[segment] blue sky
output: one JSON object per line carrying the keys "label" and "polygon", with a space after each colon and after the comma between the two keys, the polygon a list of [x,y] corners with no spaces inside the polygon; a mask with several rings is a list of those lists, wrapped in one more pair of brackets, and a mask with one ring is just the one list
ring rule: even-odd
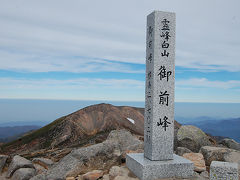
{"label": "blue sky", "polygon": [[177,17],[176,40],[176,81],[175,102],[240,102],[240,19],[240,0],[203,0],[199,1],[187,0],[170,0],[166,1],[158,0],[141,1],[137,0],[126,1],[94,0],[85,1],[81,0],[73,0],[69,1],[57,0],[48,1],[44,0],[38,1],[25,0],[21,1],[13,1],[1,0],[0,8],[0,98],[45,99],[97,100],[144,101],[145,73],[145,42],[146,16],[154,10],[158,10],[175,12]]}

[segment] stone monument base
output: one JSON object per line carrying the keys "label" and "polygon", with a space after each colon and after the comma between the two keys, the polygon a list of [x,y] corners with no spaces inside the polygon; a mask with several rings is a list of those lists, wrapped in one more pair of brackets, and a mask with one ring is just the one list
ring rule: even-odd
{"label": "stone monument base", "polygon": [[143,153],[133,153],[131,154],[127,154],[126,159],[126,164],[127,166],[139,179],[144,180],[153,180],[161,178],[168,178],[173,177],[184,178],[188,178],[193,176],[194,168],[194,166],[192,162],[180,156],[178,156],[174,154],[174,159],[172,160],[160,161],[152,161],[146,158],[145,158]]}

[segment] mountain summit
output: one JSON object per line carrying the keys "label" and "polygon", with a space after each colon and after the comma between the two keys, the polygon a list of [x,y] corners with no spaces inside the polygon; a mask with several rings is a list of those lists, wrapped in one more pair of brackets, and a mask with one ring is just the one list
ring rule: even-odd
{"label": "mountain summit", "polygon": [[97,104],[99,105],[94,105],[84,108],[66,116],[62,117],[43,127],[35,131],[25,135],[18,139],[10,143],[5,144],[2,149],[3,151],[11,153],[11,150],[14,150],[15,152],[38,149],[59,147],[84,145],[84,143],[88,143],[92,141],[102,141],[108,134],[111,130],[124,128],[127,129],[135,134],[143,135],[144,121],[144,109],[125,106],[114,106],[110,104]]}

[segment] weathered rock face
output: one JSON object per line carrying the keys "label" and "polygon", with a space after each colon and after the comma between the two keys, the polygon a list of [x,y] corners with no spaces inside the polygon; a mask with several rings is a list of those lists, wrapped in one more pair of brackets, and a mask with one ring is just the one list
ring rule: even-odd
{"label": "weathered rock face", "polygon": [[176,152],[177,155],[181,156],[186,153],[191,153],[192,151],[184,147],[177,147]]}
{"label": "weathered rock face", "polygon": [[103,177],[103,171],[99,170],[95,170],[90,172],[89,172],[83,175],[82,178],[84,180],[97,180]]}
{"label": "weathered rock face", "polygon": [[183,157],[193,162],[194,164],[194,171],[199,172],[199,173],[207,170],[206,169],[204,158],[202,154],[200,153],[186,153],[182,155],[184,156]]}
{"label": "weathered rock face", "polygon": [[34,158],[32,161],[33,163],[38,164],[44,167],[45,169],[49,169],[49,167],[50,167],[55,163],[51,160],[46,158]]}
{"label": "weathered rock face", "polygon": [[199,152],[199,151],[202,146],[206,146],[211,145],[211,141],[210,143],[208,136],[200,129],[194,126],[188,125],[184,126],[181,126],[179,130],[178,131],[177,136],[178,146],[181,147],[185,147],[189,149],[194,152]]}
{"label": "weathered rock face", "polygon": [[117,176],[113,179],[116,180],[140,180],[138,178],[134,178],[122,176]]}
{"label": "weathered rock face", "polygon": [[31,168],[19,168],[21,169],[16,170],[13,175],[11,179],[14,180],[28,180],[36,174],[36,170]]}
{"label": "weathered rock face", "polygon": [[[106,143],[102,143],[94,145],[84,148],[74,150],[69,154],[62,159],[56,164],[51,167],[46,173],[38,175],[31,179],[37,180],[40,179],[40,180],[55,179],[60,179],[64,180],[68,176],[75,176],[82,173],[82,172],[85,167],[87,173],[89,169],[86,168],[88,167],[94,167],[97,165],[101,166],[97,163],[100,161],[106,163],[102,164],[102,168],[107,168],[106,165],[107,164],[112,162],[115,163],[117,162],[117,157],[113,157],[112,155],[114,151],[114,149],[117,145],[117,143],[112,143],[104,142]],[[110,158],[111,162],[107,162]]]}
{"label": "weathered rock face", "polygon": [[9,179],[12,176],[15,171],[21,168],[33,168],[34,170],[34,167],[31,161],[28,160],[18,155],[14,156],[8,169],[7,176]]}
{"label": "weathered rock face", "polygon": [[179,124],[175,119],[174,124],[174,150],[175,152],[178,146],[177,135],[177,133],[178,131],[181,126],[181,124]]}
{"label": "weathered rock face", "polygon": [[231,149],[234,149],[240,151],[240,143],[239,143],[232,139],[231,139],[226,138],[222,140],[221,143],[222,144],[227,147]]}
{"label": "weathered rock face", "polygon": [[209,179],[209,173],[206,171],[204,171],[200,173],[200,176],[206,179]]}
{"label": "weathered rock face", "polygon": [[233,162],[238,163],[238,170],[240,175],[240,151],[233,151],[228,153],[227,153],[223,155],[223,160],[227,162]]}
{"label": "weathered rock face", "polygon": [[[66,180],[75,180],[75,178],[73,177],[67,177]],[[79,179],[82,180],[82,179],[83,178]]]}
{"label": "weathered rock face", "polygon": [[6,162],[8,158],[8,156],[4,155],[0,155],[0,174],[2,170],[5,165]]}
{"label": "weathered rock face", "polygon": [[110,180],[109,174],[106,174],[104,175],[102,180]]}
{"label": "weathered rock face", "polygon": [[233,163],[217,161],[212,161],[211,165],[210,166],[210,180],[216,180],[220,179],[227,180],[237,180],[239,179],[238,170],[238,165],[237,163]]}
{"label": "weathered rock face", "polygon": [[234,151],[234,150],[222,147],[216,147],[208,146],[204,146],[200,149],[200,153],[204,154],[203,155],[207,166],[210,166],[211,162],[214,161],[224,161],[224,155],[225,155],[229,153]]}
{"label": "weathered rock face", "polygon": [[143,142],[137,139],[136,137],[132,136],[132,134],[128,131],[123,129],[121,130],[115,130],[111,131],[111,132],[106,140],[114,142],[118,142],[119,149],[122,151],[131,150],[136,150],[142,148],[143,148]]}
{"label": "weathered rock face", "polygon": [[139,180],[138,178],[130,177],[129,178],[129,174],[131,174],[128,168],[124,166],[114,166],[110,169],[109,174],[109,178],[112,180],[112,179],[115,180]]}
{"label": "weathered rock face", "polygon": [[[135,150],[136,148],[143,147],[143,142],[139,141],[136,137],[132,136],[127,130],[120,130],[112,131],[109,136],[107,140],[102,143],[97,144],[90,146],[73,150],[70,154],[67,155],[57,163],[52,166],[46,173],[40,174],[30,179],[33,180],[42,180],[53,179],[64,180],[67,176],[71,177],[76,177],[77,175],[85,173],[94,170],[92,169],[107,170],[112,166],[117,165],[121,163],[120,158],[120,154],[127,149],[131,150]],[[121,153],[115,153],[117,149]],[[126,143],[123,142],[126,141]]]}
{"label": "weathered rock face", "polygon": [[42,166],[38,164],[34,164],[34,168],[36,169],[36,174],[39,174],[47,171],[47,169],[46,169]]}
{"label": "weathered rock face", "polygon": [[[183,179],[186,180],[209,180],[209,178],[206,178],[200,175],[199,173],[195,172],[194,171],[193,177],[188,179]],[[174,178],[168,178],[170,179],[165,179],[168,180],[179,180]]]}
{"label": "weathered rock face", "polygon": [[114,166],[110,169],[109,174],[110,179],[114,179],[116,176],[123,176],[127,177],[129,173],[129,170],[125,167]]}

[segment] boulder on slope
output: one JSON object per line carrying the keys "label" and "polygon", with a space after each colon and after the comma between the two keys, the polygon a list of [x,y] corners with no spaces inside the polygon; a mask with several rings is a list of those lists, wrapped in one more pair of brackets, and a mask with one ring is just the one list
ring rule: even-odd
{"label": "boulder on slope", "polygon": [[143,142],[138,139],[134,136],[128,131],[124,129],[120,129],[122,130],[115,130],[111,131],[107,139],[109,141],[118,142],[118,148],[119,148],[121,152],[128,150],[134,150],[143,149]]}
{"label": "boulder on slope", "polygon": [[199,172],[199,173],[202,172],[206,171],[206,167],[203,155],[200,153],[186,153],[182,155],[184,156],[183,157],[193,162],[194,164],[194,171]]}
{"label": "boulder on slope", "polygon": [[240,151],[240,143],[239,143],[232,139],[226,138],[224,139],[219,143],[222,144],[227,147],[231,149],[234,149]]}
{"label": "boulder on slope", "polygon": [[209,166],[210,166],[211,162],[214,161],[226,161],[224,160],[224,156],[225,156],[230,153],[233,152],[237,151],[232,149],[221,147],[204,146],[200,149],[200,153],[202,153],[204,157],[206,165]]}
{"label": "boulder on slope", "polygon": [[51,167],[54,163],[51,159],[45,158],[35,158],[31,161],[34,163],[38,164],[42,166],[46,169],[50,169],[48,168]]}
{"label": "boulder on slope", "polygon": [[177,147],[176,152],[177,155],[182,156],[183,156],[183,154],[187,153],[191,153],[192,151],[187,148],[183,147]]}
{"label": "boulder on slope", "polygon": [[0,174],[2,170],[5,165],[8,158],[8,156],[6,155],[0,155]]}
{"label": "boulder on slope", "polygon": [[19,168],[21,169],[16,170],[13,175],[11,179],[14,180],[28,180],[36,174],[36,170],[31,168]]}
{"label": "boulder on slope", "polygon": [[20,169],[21,168],[33,168],[34,170],[34,167],[31,161],[28,160],[18,155],[14,156],[12,160],[8,169],[7,176],[7,178],[10,178],[16,170]]}
{"label": "boulder on slope", "polygon": [[207,135],[200,129],[194,126],[190,125],[184,125],[183,127],[182,125],[178,131],[177,136],[178,146],[181,147],[185,147],[189,149],[194,152],[199,152],[200,148],[203,146],[207,146],[211,145],[211,143]]}
{"label": "boulder on slope", "polygon": [[97,180],[102,178],[103,176],[103,171],[101,170],[95,170],[90,172],[89,172],[83,175],[82,174],[82,179],[85,180]]}
{"label": "boulder on slope", "polygon": [[225,153],[223,156],[223,160],[226,162],[231,162],[238,163],[238,170],[240,175],[240,151],[233,151],[231,152]]}
{"label": "boulder on slope", "polygon": [[[74,177],[81,174],[91,171],[95,169],[104,170],[109,170],[112,166],[121,164],[120,158],[120,154],[127,149],[134,150],[138,148],[143,146],[143,143],[130,133],[126,130],[122,129],[123,130],[115,130],[111,132],[107,140],[102,143],[96,144],[91,146],[80,148],[74,150],[69,154],[67,155],[57,163],[56,163],[45,173],[40,174],[30,179],[33,180],[45,180],[52,179],[65,180],[66,177]],[[115,154],[116,150],[120,150],[119,156]],[[123,142],[126,141],[126,143]]]}

